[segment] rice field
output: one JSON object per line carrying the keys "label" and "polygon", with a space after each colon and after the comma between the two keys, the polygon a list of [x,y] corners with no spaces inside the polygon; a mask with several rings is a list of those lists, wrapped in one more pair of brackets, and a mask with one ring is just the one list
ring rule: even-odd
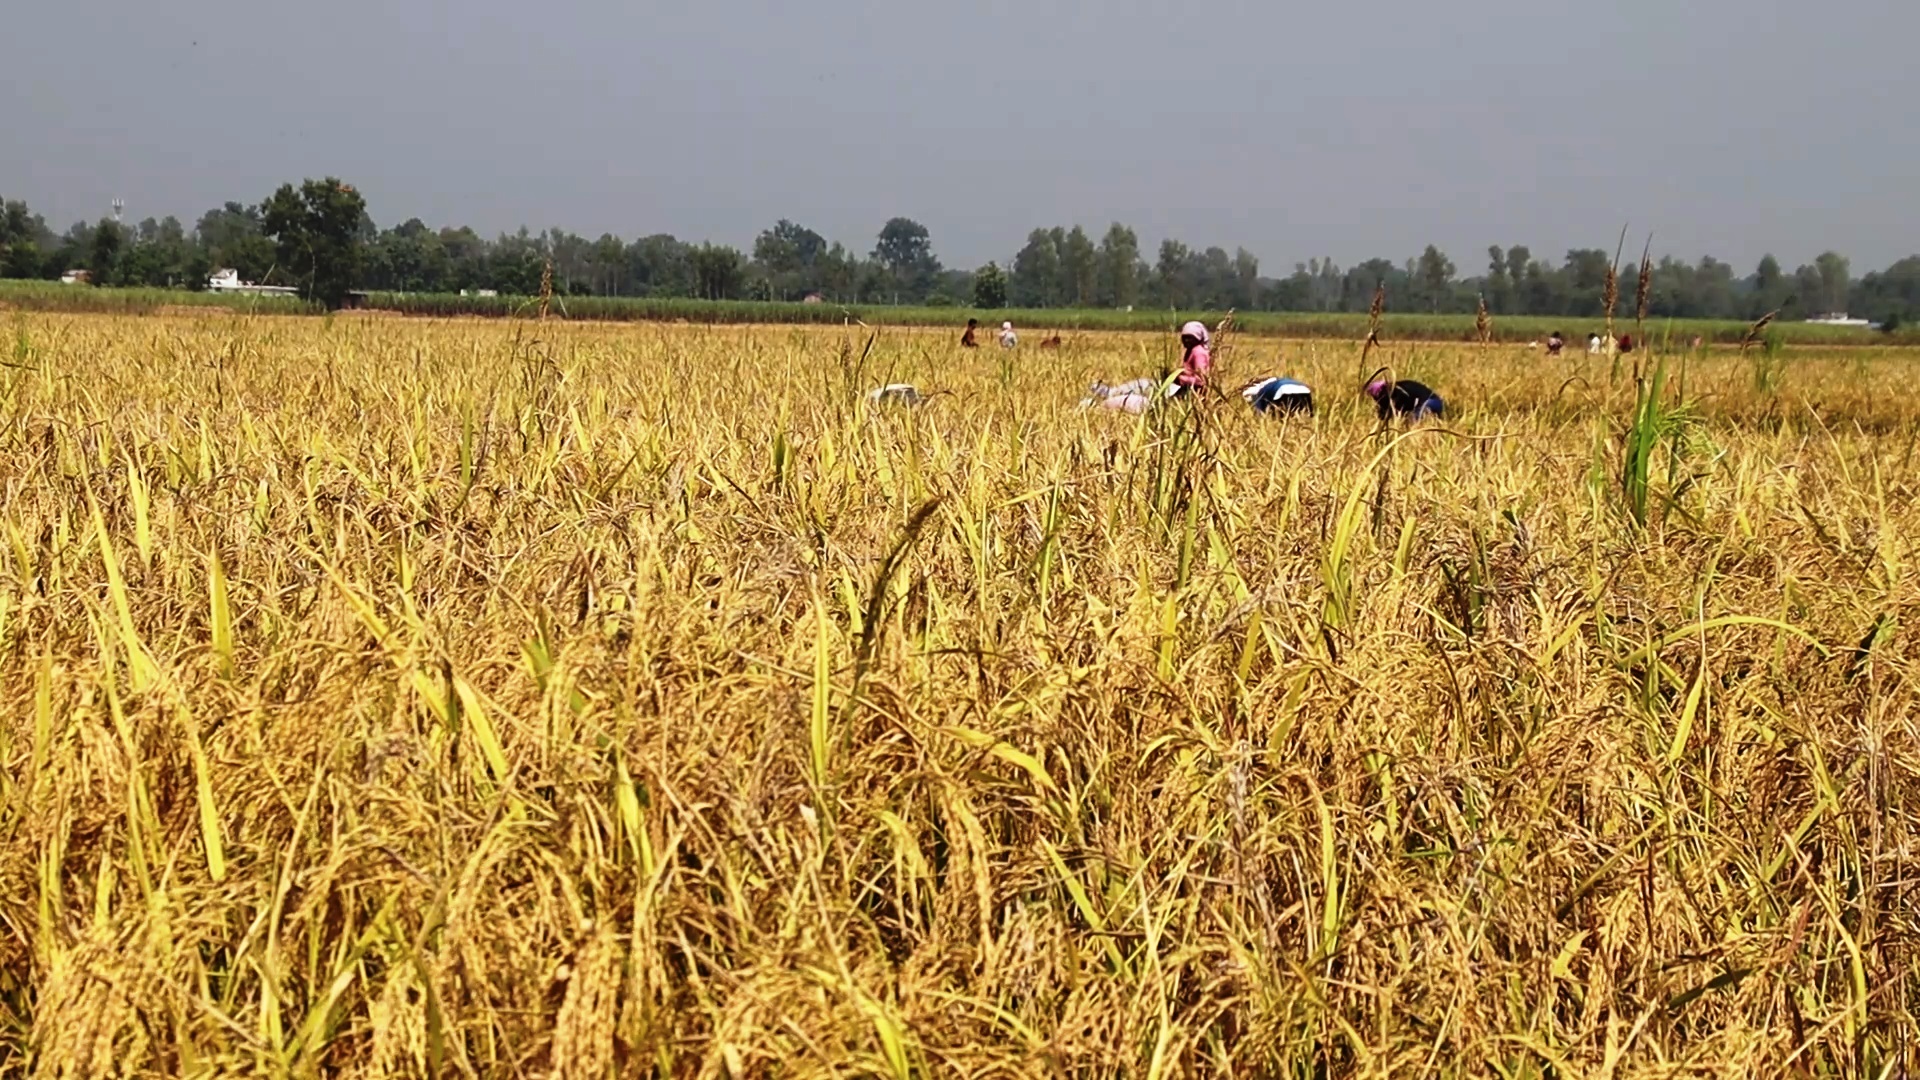
{"label": "rice field", "polygon": [[[1131,417],[1076,407],[1088,382],[1158,374],[1177,358],[1157,335],[1082,334],[1057,351],[960,351],[945,332],[286,317],[12,314],[0,351],[0,1075],[466,1077],[1909,1076],[1920,1063],[1920,734],[1914,630],[1920,623],[1920,401],[1907,392],[1915,353],[1843,349],[1553,360],[1521,348],[1228,340],[1218,401]],[[1382,362],[1446,396],[1445,423],[1383,431],[1357,387]],[[1313,384],[1317,418],[1256,418],[1230,390],[1268,373]],[[866,392],[899,381],[931,395],[919,408],[875,406]]]}

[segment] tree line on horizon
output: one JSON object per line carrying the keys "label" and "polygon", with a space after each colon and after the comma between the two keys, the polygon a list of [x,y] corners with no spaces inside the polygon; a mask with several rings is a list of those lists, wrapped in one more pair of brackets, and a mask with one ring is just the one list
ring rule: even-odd
{"label": "tree line on horizon", "polygon": [[[331,178],[282,187],[256,205],[229,201],[202,214],[190,230],[174,216],[128,224],[106,217],[56,233],[23,202],[0,199],[0,277],[50,279],[84,269],[95,284],[199,289],[215,269],[233,269],[244,281],[289,285],[336,307],[350,290],[431,293],[488,290],[507,295],[534,295],[550,259],[555,290],[570,295],[652,297],[977,307],[1225,309],[1312,312],[1364,312],[1381,285],[1395,311],[1474,313],[1482,299],[1493,314],[1597,317],[1612,253],[1599,249],[1572,249],[1557,260],[1537,256],[1526,245],[1489,246],[1481,271],[1468,274],[1434,244],[1402,262],[1377,257],[1344,267],[1330,258],[1311,258],[1283,277],[1265,274],[1253,253],[1164,240],[1149,262],[1133,229],[1116,221],[1096,241],[1082,226],[1035,228],[1009,264],[957,270],[941,263],[927,227],[905,216],[888,219],[864,254],[785,218],[761,232],[749,250],[655,234],[628,241],[610,233],[593,240],[558,228],[485,237],[469,226],[433,228],[417,218],[381,230],[352,186]],[[1920,320],[1920,254],[1856,278],[1846,257],[1830,251],[1790,272],[1769,253],[1746,275],[1711,255],[1691,263],[1665,255],[1652,265],[1649,316],[1751,320],[1774,310],[1788,320],[1844,311],[1887,324]]]}

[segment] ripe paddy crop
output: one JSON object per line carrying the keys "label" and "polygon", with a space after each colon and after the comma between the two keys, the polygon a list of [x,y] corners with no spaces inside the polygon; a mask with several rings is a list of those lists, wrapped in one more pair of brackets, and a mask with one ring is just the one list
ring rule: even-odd
{"label": "ripe paddy crop", "polygon": [[[1440,389],[1450,418],[1402,437],[1373,420],[1357,344],[1230,341],[1223,380],[1289,373],[1316,387],[1317,419],[1269,423],[1234,399],[1134,418],[1076,409],[1088,381],[1158,374],[1174,357],[1159,337],[1089,334],[1056,351],[961,353],[945,335],[830,329],[15,314],[0,367],[0,507],[0,1074],[466,1076],[1896,1075],[1912,1068],[1920,975],[1920,739],[1914,698],[1920,403],[1905,392],[1912,355],[1830,350],[1564,362],[1511,346],[1376,347],[1368,358]],[[897,381],[933,395],[918,409],[873,406],[864,392]]]}

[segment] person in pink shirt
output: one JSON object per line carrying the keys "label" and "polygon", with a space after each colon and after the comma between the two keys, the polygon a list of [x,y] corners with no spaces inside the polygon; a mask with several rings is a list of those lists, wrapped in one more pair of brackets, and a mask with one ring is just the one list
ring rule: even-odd
{"label": "person in pink shirt", "polygon": [[1169,389],[1169,397],[1179,397],[1195,394],[1203,396],[1207,388],[1212,364],[1209,348],[1210,335],[1205,325],[1198,321],[1190,321],[1183,326],[1180,333],[1184,352],[1180,371],[1176,374],[1174,384]]}

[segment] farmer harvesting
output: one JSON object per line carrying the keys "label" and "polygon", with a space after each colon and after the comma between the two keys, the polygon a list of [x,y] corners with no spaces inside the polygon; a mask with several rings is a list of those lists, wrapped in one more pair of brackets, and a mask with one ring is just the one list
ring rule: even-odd
{"label": "farmer harvesting", "polygon": [[1366,386],[1365,392],[1376,401],[1380,421],[1385,422],[1401,418],[1416,421],[1428,416],[1439,417],[1444,414],[1444,402],[1436,393],[1422,383],[1409,380],[1402,381],[1377,378]]}
{"label": "farmer harvesting", "polygon": [[1154,379],[1141,378],[1115,385],[1099,382],[1094,383],[1081,403],[1082,409],[1097,406],[1105,409],[1137,415],[1145,412],[1153,400],[1159,385]]}
{"label": "farmer harvesting", "polygon": [[1549,336],[1546,343],[1547,354],[1552,357],[1557,357],[1561,355],[1564,345],[1564,339],[1559,331],[1555,330]]}
{"label": "farmer harvesting", "polygon": [[978,320],[974,318],[969,318],[960,341],[961,346],[965,348],[977,348],[976,332],[978,325]]}
{"label": "farmer harvesting", "polygon": [[1312,416],[1314,410],[1310,387],[1294,379],[1283,377],[1267,377],[1249,382],[1241,391],[1242,396],[1256,412],[1264,414]]}
{"label": "farmer harvesting", "polygon": [[1180,332],[1183,354],[1181,369],[1169,391],[1169,397],[1183,397],[1195,394],[1203,395],[1207,387],[1212,365],[1211,355],[1209,350],[1210,334],[1204,324],[1198,321],[1190,321],[1183,326]]}
{"label": "farmer harvesting", "polygon": [[1098,407],[1137,415],[1148,410],[1155,400],[1164,400],[1204,394],[1211,372],[1210,333],[1201,322],[1192,321],[1185,324],[1180,330],[1183,355],[1180,369],[1165,386],[1164,399],[1159,396],[1161,383],[1153,379],[1141,378],[1113,385],[1102,382],[1095,382],[1081,403],[1082,408]]}
{"label": "farmer harvesting", "polygon": [[1000,345],[1004,349],[1013,349],[1017,344],[1018,338],[1014,331],[1013,324],[1009,321],[1003,322],[999,338]]}

